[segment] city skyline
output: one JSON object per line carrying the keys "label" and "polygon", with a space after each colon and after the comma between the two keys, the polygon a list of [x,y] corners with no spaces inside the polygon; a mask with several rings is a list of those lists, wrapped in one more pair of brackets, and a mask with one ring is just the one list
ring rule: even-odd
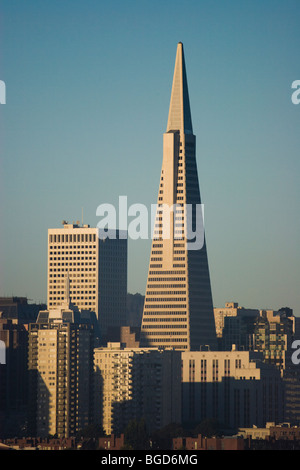
{"label": "city skyline", "polygon": [[[97,5],[93,2],[65,3],[59,6],[29,1],[24,5],[18,1],[11,5],[1,5],[2,38],[0,79],[6,83],[6,104],[1,106],[1,254],[0,295],[27,296],[34,301],[45,301],[47,297],[47,229],[60,227],[61,220],[81,220],[93,227],[97,225],[96,209],[101,202],[116,204],[120,195],[127,195],[130,203],[156,203],[156,188],[162,156],[161,138],[166,122],[174,47],[180,40],[184,43],[189,65],[189,83],[197,142],[197,161],[204,207],[213,300],[214,306],[222,306],[228,300],[250,308],[293,308],[295,315],[300,315],[299,281],[300,251],[298,245],[300,226],[297,211],[300,198],[298,185],[300,140],[299,133],[300,106],[291,103],[292,82],[300,78],[300,70],[296,59],[300,33],[297,22],[300,6],[296,1],[240,4],[234,1],[226,7],[220,2],[188,2],[186,21],[180,17],[180,3],[146,4],[116,2],[112,5]],[[128,242],[128,292],[145,294],[151,239]]]}

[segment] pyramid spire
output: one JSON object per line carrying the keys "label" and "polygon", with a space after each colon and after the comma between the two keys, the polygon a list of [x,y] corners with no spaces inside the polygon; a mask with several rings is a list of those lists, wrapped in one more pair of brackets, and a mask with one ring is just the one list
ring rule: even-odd
{"label": "pyramid spire", "polygon": [[[216,346],[216,335],[208,261],[204,233],[198,210],[201,202],[196,157],[196,137],[193,133],[182,42],[178,43],[177,50],[167,130],[163,136],[163,159],[158,193],[156,218],[150,258],[141,329],[141,347],[169,347],[182,350],[200,350],[202,345],[209,345],[212,351]],[[175,206],[175,212],[170,216],[164,211],[166,207],[170,209]]]}
{"label": "pyramid spire", "polygon": [[171,96],[168,120],[167,128],[167,132],[178,130],[186,134],[193,134],[188,88],[187,81],[183,45],[180,41],[177,46],[177,50],[175,64]]}

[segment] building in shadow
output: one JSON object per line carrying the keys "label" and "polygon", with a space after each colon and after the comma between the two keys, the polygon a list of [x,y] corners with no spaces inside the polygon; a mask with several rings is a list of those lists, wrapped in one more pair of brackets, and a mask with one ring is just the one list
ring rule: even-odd
{"label": "building in shadow", "polygon": [[263,426],[268,422],[281,423],[284,418],[284,390],[280,371],[273,366],[264,363],[262,354],[257,352],[232,350],[219,352],[213,351],[182,352],[182,420],[186,423],[198,423],[206,419],[215,419],[224,430],[233,430],[242,426]]}
{"label": "building in shadow", "polygon": [[66,286],[66,300],[59,307],[39,312],[36,323],[30,324],[29,331],[28,371],[29,375],[29,394],[30,398],[28,406],[29,416],[28,420],[29,434],[33,436],[46,437],[50,434],[63,438],[74,436],[80,430],[91,424],[93,417],[93,366],[94,332],[93,323],[90,311],[82,312],[70,302],[69,291],[69,281],[67,277]]}
{"label": "building in shadow", "polygon": [[149,432],[159,429],[172,422],[180,422],[181,418],[181,359],[180,352],[171,349],[143,348],[127,348],[118,343],[110,343],[104,348],[96,348],[94,352],[95,368],[95,415],[96,423],[101,424],[106,434],[119,434],[123,432],[130,421],[144,419]]}

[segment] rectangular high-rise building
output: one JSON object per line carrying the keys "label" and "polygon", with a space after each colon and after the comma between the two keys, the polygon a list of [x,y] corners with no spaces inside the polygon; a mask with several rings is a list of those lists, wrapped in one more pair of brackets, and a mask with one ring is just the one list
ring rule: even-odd
{"label": "rectangular high-rise building", "polygon": [[28,371],[29,375],[29,431],[33,436],[46,437],[50,434],[65,437],[75,436],[77,432],[91,424],[93,417],[93,366],[94,330],[91,320],[85,315],[80,313],[67,299],[60,307],[46,311],[40,311],[37,322],[29,325]]}
{"label": "rectangular high-rise building", "polygon": [[178,43],[167,129],[163,137],[163,157],[156,216],[149,267],[141,331],[141,345],[156,347],[172,347],[182,350],[199,350],[202,345],[207,345],[212,349],[216,347],[216,337],[209,270],[203,224],[203,213],[200,195],[196,159],[196,140],[193,132],[183,49],[183,44]]}
{"label": "rectangular high-rise building", "polygon": [[70,283],[70,301],[81,310],[89,310],[95,313],[98,320],[100,336],[104,339],[109,326],[122,326],[126,324],[127,271],[127,237],[121,238],[116,230],[116,238],[99,239],[99,230],[88,225],[70,224],[65,222],[62,229],[48,229],[48,279],[47,298],[48,308],[52,309],[61,304],[65,297],[65,284],[67,275],[69,275]]}

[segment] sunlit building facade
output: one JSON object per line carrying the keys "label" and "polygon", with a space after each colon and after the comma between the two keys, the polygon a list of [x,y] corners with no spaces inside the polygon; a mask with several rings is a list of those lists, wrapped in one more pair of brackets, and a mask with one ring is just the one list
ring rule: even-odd
{"label": "sunlit building facade", "polygon": [[142,322],[141,337],[141,345],[152,347],[173,347],[180,350],[198,350],[203,345],[209,345],[213,350],[216,346],[216,337],[209,270],[203,223],[203,208],[201,203],[196,158],[196,139],[193,131],[186,74],[183,44],[178,43],[167,127],[163,137],[163,157],[156,214]]}

